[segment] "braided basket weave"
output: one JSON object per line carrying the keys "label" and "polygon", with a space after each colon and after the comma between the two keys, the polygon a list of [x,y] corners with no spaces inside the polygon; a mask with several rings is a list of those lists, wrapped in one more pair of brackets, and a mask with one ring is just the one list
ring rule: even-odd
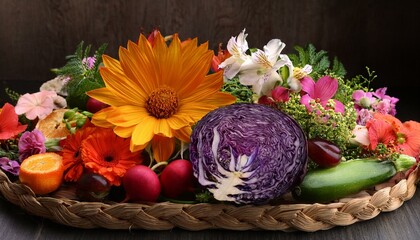
{"label": "braided basket weave", "polygon": [[3,196],[10,202],[19,206],[27,212],[34,215],[50,219],[61,224],[79,228],[135,229],[166,230],[176,227],[194,231],[207,229],[258,230],[302,231],[311,232],[329,229],[336,226],[347,226],[359,221],[371,219],[380,213],[392,211],[398,208],[406,201],[412,198],[416,190],[416,186],[420,177],[420,173],[417,167],[407,178],[400,181],[394,186],[384,188],[362,197],[342,199],[338,202],[327,204],[289,204],[254,206],[250,205],[240,206],[225,204],[179,204],[166,202],[153,204],[121,203],[109,204],[98,202],[80,202],[64,198],[44,197],[36,196],[29,187],[22,184],[11,182],[6,174],[0,170],[0,190]]}

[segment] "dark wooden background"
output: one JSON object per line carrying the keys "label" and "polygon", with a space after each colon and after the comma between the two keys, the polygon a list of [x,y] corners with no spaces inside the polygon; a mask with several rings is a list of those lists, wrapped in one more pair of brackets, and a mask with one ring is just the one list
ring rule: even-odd
{"label": "dark wooden background", "polygon": [[77,44],[82,40],[96,47],[103,43],[108,43],[107,54],[116,58],[119,46],[126,46],[128,40],[136,41],[141,32],[148,33],[157,26],[164,34],[179,33],[181,38],[198,37],[199,42],[209,41],[209,46],[215,50],[219,42],[226,43],[231,36],[236,36],[243,28],[247,29],[249,46],[261,48],[272,38],[279,38],[287,44],[283,53],[291,53],[295,45],[314,44],[316,48],[328,51],[331,56],[336,56],[345,64],[349,77],[366,73],[365,66],[376,71],[378,78],[374,83],[375,87],[387,86],[389,93],[400,98],[400,117],[404,119],[413,118],[420,120],[420,116],[406,107],[418,99],[409,97],[416,93],[420,85],[418,74],[420,60],[418,56],[420,52],[419,41],[415,35],[420,29],[419,2],[404,0],[354,0],[350,1],[332,0],[257,0],[184,0],[180,1],[170,0],[72,0],[0,0],[0,76],[1,88],[11,87],[20,91],[35,91],[42,82],[55,77],[49,69],[62,66],[65,62],[65,56],[73,53]]}

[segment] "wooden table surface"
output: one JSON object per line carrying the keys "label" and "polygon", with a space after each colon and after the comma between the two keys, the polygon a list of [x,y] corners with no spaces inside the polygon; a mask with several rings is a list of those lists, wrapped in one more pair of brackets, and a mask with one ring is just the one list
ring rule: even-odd
{"label": "wooden table surface", "polygon": [[55,239],[99,239],[103,240],[114,239],[212,239],[301,239],[309,240],[314,239],[346,239],[369,240],[373,239],[388,240],[386,239],[411,240],[420,239],[420,191],[417,191],[413,198],[407,201],[399,208],[394,211],[380,214],[376,217],[370,220],[360,222],[344,227],[336,227],[328,230],[311,233],[303,232],[259,231],[240,231],[222,230],[188,231],[176,228],[169,231],[123,230],[93,229],[79,229],[60,225],[49,220],[28,214],[18,207],[7,201],[2,197],[0,199],[0,239],[10,240]]}

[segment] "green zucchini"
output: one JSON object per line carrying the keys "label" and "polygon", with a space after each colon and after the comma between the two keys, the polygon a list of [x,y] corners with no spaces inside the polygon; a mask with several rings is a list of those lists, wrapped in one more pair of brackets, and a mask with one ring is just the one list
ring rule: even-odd
{"label": "green zucchini", "polygon": [[338,164],[337,166],[330,168],[321,168],[309,170],[305,176],[301,184],[294,188],[292,192],[293,196],[298,200],[305,202],[313,202],[324,203],[339,199],[372,187],[388,180],[396,174],[397,170],[394,163],[389,160],[379,161],[376,159],[354,159]]}

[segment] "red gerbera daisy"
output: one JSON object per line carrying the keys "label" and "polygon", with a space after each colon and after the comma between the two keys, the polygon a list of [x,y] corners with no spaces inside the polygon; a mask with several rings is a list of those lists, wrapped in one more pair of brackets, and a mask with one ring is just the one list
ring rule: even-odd
{"label": "red gerbera daisy", "polygon": [[84,168],[80,150],[82,142],[96,130],[96,128],[93,124],[86,123],[83,128],[79,129],[75,134],[68,135],[66,139],[61,144],[63,148],[62,153],[64,169],[64,180],[68,182],[75,182],[79,179],[83,172]]}
{"label": "red gerbera daisy", "polygon": [[112,129],[96,128],[98,129],[82,142],[81,151],[82,159],[85,167],[106,178],[111,185],[120,186],[122,177],[125,175],[127,169],[142,162],[140,151],[134,152],[130,151],[130,138],[122,138],[116,135]]}

